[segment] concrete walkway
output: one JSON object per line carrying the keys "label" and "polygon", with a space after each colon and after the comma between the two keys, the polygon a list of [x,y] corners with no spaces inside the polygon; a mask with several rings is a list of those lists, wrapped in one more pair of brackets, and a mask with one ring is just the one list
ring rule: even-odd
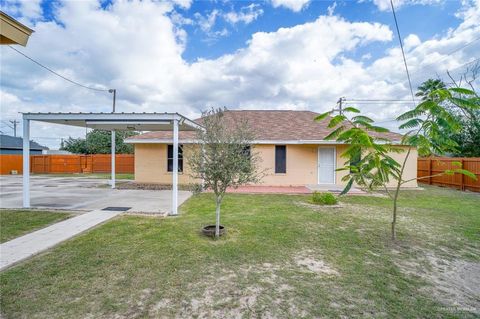
{"label": "concrete walkway", "polygon": [[0,245],[0,271],[5,269],[17,263],[52,247],[95,226],[116,216],[123,212],[119,211],[111,211],[93,210],[93,211],[71,218],[25,235],[4,243]]}

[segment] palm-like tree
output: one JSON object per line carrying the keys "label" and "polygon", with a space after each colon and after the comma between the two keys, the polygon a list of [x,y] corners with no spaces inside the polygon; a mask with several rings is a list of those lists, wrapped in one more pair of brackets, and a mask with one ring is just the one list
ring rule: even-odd
{"label": "palm-like tree", "polygon": [[446,87],[445,83],[442,80],[438,79],[428,79],[428,80],[422,83],[418,88],[418,92],[414,95],[421,98],[422,102],[423,101],[427,100],[430,94],[431,93],[436,90],[441,89],[445,89]]}

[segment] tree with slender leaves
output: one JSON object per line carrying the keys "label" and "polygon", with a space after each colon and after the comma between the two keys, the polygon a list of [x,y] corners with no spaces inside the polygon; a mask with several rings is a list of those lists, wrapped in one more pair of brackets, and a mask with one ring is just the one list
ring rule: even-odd
{"label": "tree with slender leaves", "polygon": [[441,80],[439,79],[427,79],[429,80],[425,81],[419,86],[415,96],[420,97],[422,101],[427,100],[430,94],[434,91],[441,89],[445,89],[446,87],[445,83]]}
{"label": "tree with slender leaves", "polygon": [[[397,148],[393,147],[388,139],[381,135],[390,131],[386,128],[374,125],[374,121],[370,118],[360,114],[359,110],[352,107],[345,107],[343,114],[331,117],[328,125],[333,131],[324,138],[327,140],[335,139],[336,141],[347,145],[347,149],[340,156],[346,159],[343,167],[336,170],[341,171],[348,171],[349,173],[341,179],[347,184],[341,194],[342,195],[346,194],[351,188],[354,183],[365,190],[370,191],[387,184],[393,176],[397,176],[401,166],[388,154],[401,151]],[[318,121],[322,121],[332,114],[333,110],[322,114],[315,118]],[[354,113],[351,118],[344,114]]]}
{"label": "tree with slender leaves", "polygon": [[192,177],[203,181],[205,188],[212,191],[215,196],[216,211],[215,238],[220,236],[220,214],[222,202],[228,188],[235,188],[242,185],[259,182],[263,175],[258,168],[260,157],[251,147],[254,136],[252,131],[246,120],[240,117],[233,119],[225,120],[225,110],[219,109],[212,109],[202,114],[202,121],[203,130],[198,130],[196,136],[196,144],[189,150],[183,150],[190,168]]}
{"label": "tree with slender leaves", "polygon": [[[399,196],[401,187],[407,183],[415,180],[444,175],[463,174],[476,180],[476,175],[462,168],[460,163],[455,163],[456,168],[447,170],[431,176],[418,177],[410,179],[404,179],[405,168],[413,149],[417,149],[419,155],[423,156],[443,154],[454,150],[457,145],[445,132],[458,132],[461,128],[460,122],[447,109],[445,105],[449,104],[461,109],[469,111],[480,108],[480,104],[472,91],[460,88],[434,90],[428,94],[427,98],[413,109],[399,116],[396,120],[405,122],[398,128],[410,130],[402,137],[400,145],[407,146],[406,154],[400,164],[388,154],[404,151],[388,139],[381,136],[389,130],[375,125],[373,120],[360,114],[360,110],[350,107],[344,108],[345,112],[356,114],[350,119],[343,115],[338,115],[331,117],[328,127],[334,129],[325,139],[333,139],[349,145],[346,151],[341,155],[347,159],[344,167],[338,170],[346,170],[350,172],[342,179],[348,183],[342,193],[347,193],[354,183],[358,186],[370,191],[382,187],[393,202],[392,213],[391,233],[392,239],[396,240],[396,228]],[[316,119],[318,121],[326,119],[333,111],[319,115]],[[391,180],[395,183],[395,187],[392,191],[388,186]],[[352,165],[353,160],[358,158],[358,154],[361,154],[361,160]]]}

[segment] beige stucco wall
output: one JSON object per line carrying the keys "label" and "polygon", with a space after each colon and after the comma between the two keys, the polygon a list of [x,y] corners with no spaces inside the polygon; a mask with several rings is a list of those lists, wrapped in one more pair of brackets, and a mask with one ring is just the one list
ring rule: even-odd
{"label": "beige stucco wall", "polygon": [[266,176],[262,180],[261,185],[282,186],[316,184],[318,179],[317,176],[317,159],[318,145],[287,145],[286,150],[286,174],[275,174],[275,145],[256,145],[253,151],[258,152],[262,160],[260,166],[260,170],[265,172]]}
{"label": "beige stucco wall", "polygon": [[[135,181],[141,183],[147,183],[172,184],[172,173],[167,171],[167,144],[135,144]],[[185,159],[183,165],[184,173],[179,173],[178,184],[191,184],[194,180],[188,175],[188,165]]]}
{"label": "beige stucco wall", "polygon": [[[284,174],[275,174],[274,170],[275,166],[275,145],[255,145],[252,152],[258,152],[261,158],[260,169],[266,173],[261,183],[263,185],[278,186],[296,186],[312,184],[317,184],[318,178],[318,149],[319,145],[287,145],[286,157],[287,172]],[[172,180],[172,173],[167,171],[167,144],[135,144],[135,181],[143,183],[155,183],[170,184]],[[404,178],[407,179],[414,178],[417,173],[417,155],[416,150],[413,150],[406,167]],[[188,149],[189,145],[184,145],[184,173],[179,174],[179,184],[187,184],[195,182],[188,174]],[[336,150],[336,169],[344,166],[345,159],[341,157],[347,146],[343,145],[332,145]],[[336,172],[336,183],[340,185],[345,185],[340,179],[348,173],[345,171]],[[392,157],[399,161],[403,160],[405,153],[398,154],[394,153]],[[407,187],[417,187],[416,180],[405,185]]]}
{"label": "beige stucco wall", "polygon": [[[408,180],[416,177],[417,173],[417,160],[418,154],[416,149],[412,149],[407,162],[403,176],[403,180]],[[340,156],[348,146],[346,145],[337,145],[337,168],[341,168],[345,165],[346,159]],[[404,146],[398,146],[405,151],[401,153],[390,153],[389,155],[399,163],[402,164],[404,160],[407,153],[408,147]],[[337,184],[341,185],[345,185],[345,182],[340,181],[344,176],[348,174],[348,171],[338,171],[336,177]],[[417,182],[415,180],[410,182],[403,185],[403,187],[417,187]],[[395,181],[391,181],[388,185],[388,187],[392,187],[396,186]]]}

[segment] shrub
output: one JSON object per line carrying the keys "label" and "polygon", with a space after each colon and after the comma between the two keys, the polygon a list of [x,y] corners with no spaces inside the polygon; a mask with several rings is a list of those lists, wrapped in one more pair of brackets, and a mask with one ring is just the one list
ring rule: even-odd
{"label": "shrub", "polygon": [[338,203],[338,200],[336,196],[331,193],[322,193],[315,191],[312,196],[312,199],[313,203],[317,204],[326,205],[334,205]]}
{"label": "shrub", "polygon": [[193,193],[195,195],[202,193],[203,189],[202,184],[196,183],[192,183],[188,185],[187,189]]}

